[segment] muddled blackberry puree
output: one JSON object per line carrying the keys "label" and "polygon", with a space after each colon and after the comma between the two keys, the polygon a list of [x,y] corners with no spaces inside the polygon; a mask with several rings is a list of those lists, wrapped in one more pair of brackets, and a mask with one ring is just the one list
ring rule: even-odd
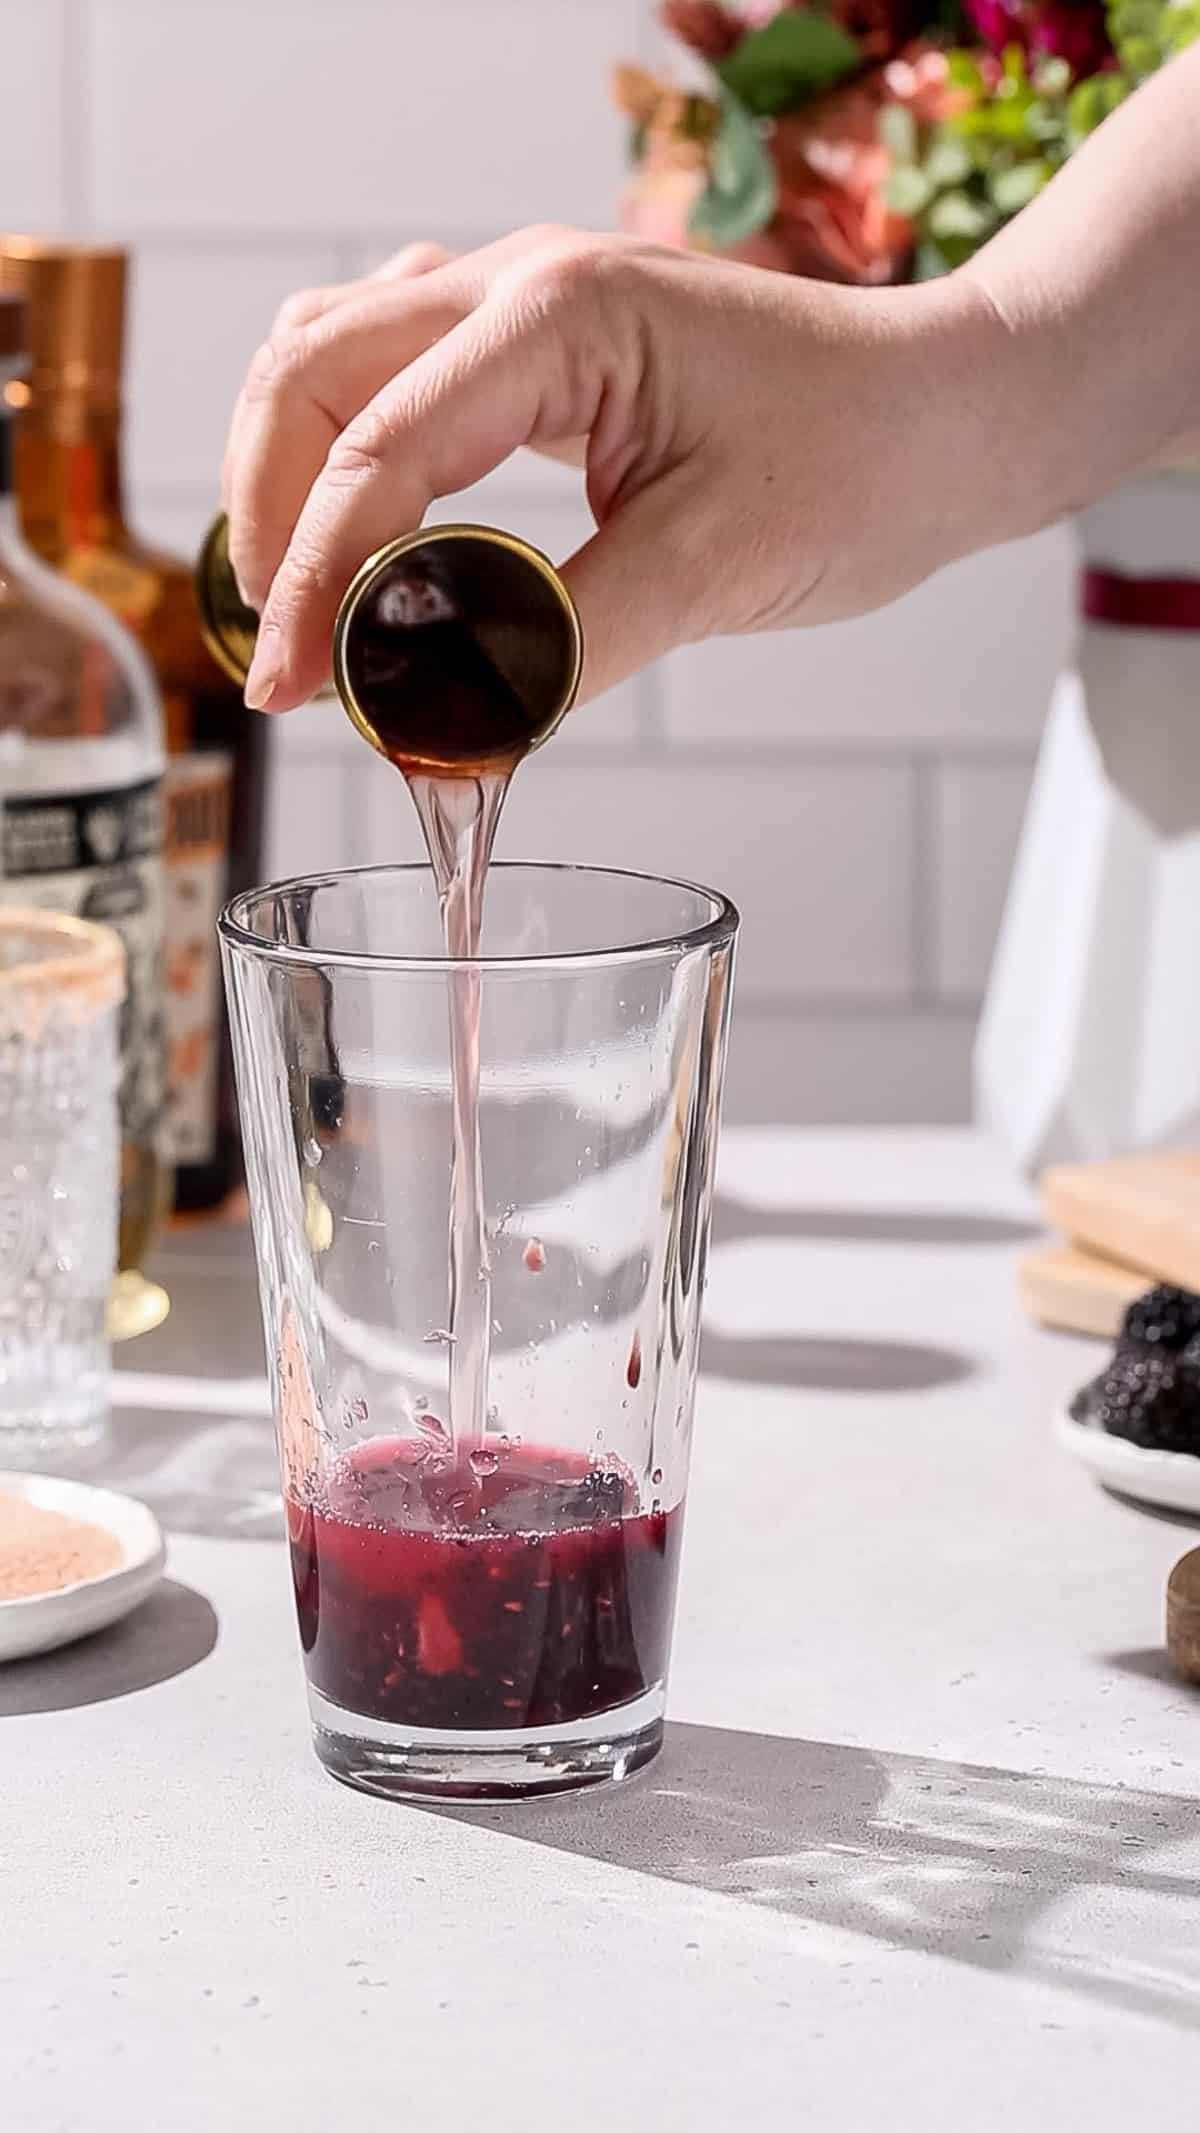
{"label": "muddled blackberry puree", "polygon": [[329,1474],[320,1506],[288,1502],[288,1529],[301,1638],[310,1681],[328,1701],[368,1719],[442,1732],[551,1726],[582,1720],[629,1702],[662,1680],[667,1665],[683,1508],[641,1510],[632,1476],[576,1454],[523,1445],[478,1451],[459,1467],[414,1439],[375,1439],[349,1453]]}

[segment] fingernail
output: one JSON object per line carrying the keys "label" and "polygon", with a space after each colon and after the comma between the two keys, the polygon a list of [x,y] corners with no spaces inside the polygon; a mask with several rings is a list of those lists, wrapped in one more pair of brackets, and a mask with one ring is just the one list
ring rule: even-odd
{"label": "fingernail", "polygon": [[247,707],[254,710],[263,710],[269,702],[280,676],[281,667],[279,630],[273,625],[268,623],[260,629],[251,666],[244,687],[244,701]]}

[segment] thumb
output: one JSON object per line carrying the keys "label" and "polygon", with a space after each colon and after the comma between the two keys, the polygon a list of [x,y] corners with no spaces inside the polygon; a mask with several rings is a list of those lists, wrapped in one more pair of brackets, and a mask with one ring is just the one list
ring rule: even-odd
{"label": "thumb", "polygon": [[583,632],[584,664],[578,703],[588,702],[702,631],[701,610],[706,582],[700,558],[687,561],[696,546],[688,531],[692,521],[675,477],[662,476],[615,510],[598,530],[559,570],[578,607]]}

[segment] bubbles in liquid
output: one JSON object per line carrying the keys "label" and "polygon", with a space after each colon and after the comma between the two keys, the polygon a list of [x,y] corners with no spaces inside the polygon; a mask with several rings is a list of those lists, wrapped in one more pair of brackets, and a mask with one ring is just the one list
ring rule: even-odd
{"label": "bubbles in liquid", "polygon": [[469,1465],[477,1477],[482,1478],[496,1473],[501,1463],[498,1452],[489,1448],[477,1448],[469,1454]]}
{"label": "bubbles in liquid", "polygon": [[652,1485],[657,1486],[661,1484],[663,1477],[663,1473],[661,1467],[656,1467],[653,1471],[651,1477]]}

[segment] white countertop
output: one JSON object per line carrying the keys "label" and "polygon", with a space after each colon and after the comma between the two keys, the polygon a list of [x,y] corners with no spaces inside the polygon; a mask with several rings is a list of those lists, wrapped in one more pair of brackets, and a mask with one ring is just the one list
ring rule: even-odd
{"label": "white countertop", "polygon": [[[1093,1345],[1034,1332],[1017,1313],[1011,1267],[1028,1238],[1030,1201],[969,1134],[739,1133],[725,1139],[723,1237],[714,1256],[666,1752],[646,1776],[602,1795],[453,1814],[402,1808],[338,1789],[312,1758],[283,1552],[270,1531],[270,1451],[261,1419],[171,1410],[156,1379],[120,1421],[113,1482],[138,1486],[174,1520],[167,1588],[138,1618],[74,1652],[0,1671],[0,2112],[6,2132],[321,2133],[339,2123],[453,2133],[808,2126],[844,2133],[1026,2133],[1077,2122],[1099,2133],[1187,2123],[1200,2039],[1200,1697],[1173,1679],[1161,1654],[1164,1580],[1197,1528],[1110,1499],[1051,1445],[1051,1411],[1099,1362]],[[245,1270],[185,1241],[177,1273],[176,1352],[209,1324],[201,1369],[244,1377],[255,1358]],[[148,1343],[133,1370],[162,1368]]]}

